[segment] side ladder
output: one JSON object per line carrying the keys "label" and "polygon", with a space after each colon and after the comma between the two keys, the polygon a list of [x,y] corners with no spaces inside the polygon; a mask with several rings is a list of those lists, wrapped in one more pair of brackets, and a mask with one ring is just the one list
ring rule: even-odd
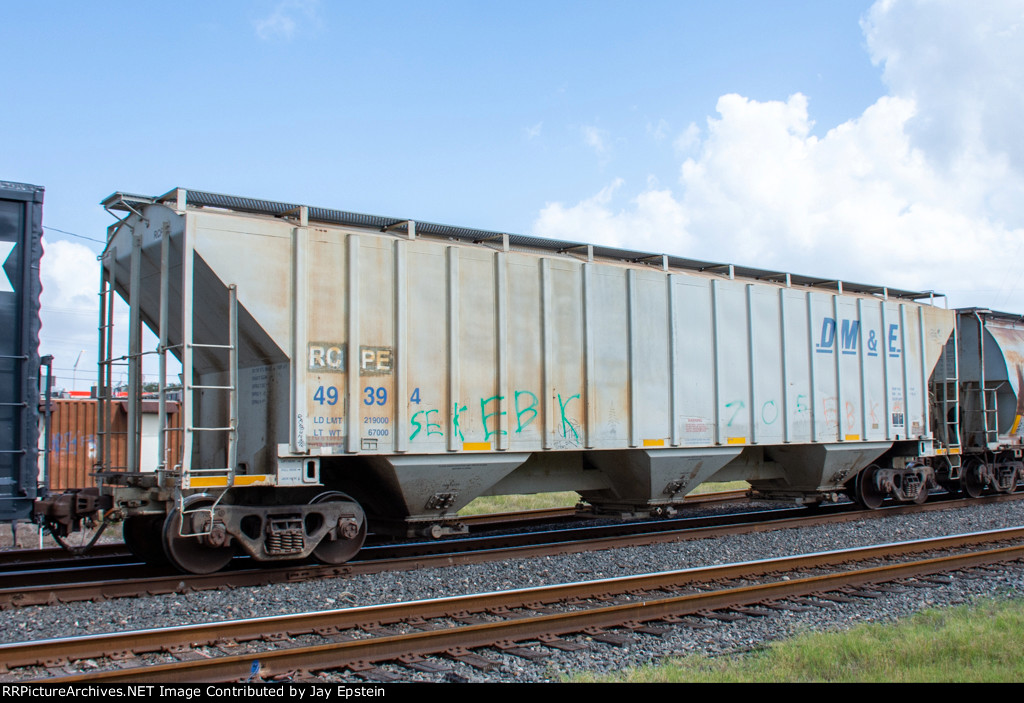
{"label": "side ladder", "polygon": [[[212,531],[214,523],[214,510],[228,490],[234,486],[237,462],[238,412],[238,319],[237,286],[231,283],[228,287],[228,342],[224,344],[198,343],[186,338],[184,344],[183,365],[183,398],[189,409],[184,418],[184,451],[181,468],[182,489],[221,489],[212,504],[189,508],[179,493],[175,508],[183,514],[178,533],[183,537],[208,535]],[[198,349],[227,350],[229,385],[193,384],[193,351]],[[226,393],[228,398],[228,424],[220,426],[203,426],[195,423],[195,402],[190,402],[193,393],[203,391]],[[226,467],[198,468],[192,466],[192,450],[199,433],[221,433],[226,435]],[[194,516],[204,514],[206,519],[185,519],[186,516]],[[196,531],[185,531],[187,527]]]}
{"label": "side ladder", "polygon": [[959,390],[960,386],[958,356],[958,333],[955,326],[952,334],[944,346],[932,377],[932,387],[931,392],[936,414],[937,435],[941,445],[940,453],[946,455],[950,473],[949,479],[959,479],[961,463],[961,434]]}
{"label": "side ladder", "polygon": [[980,378],[977,387],[972,386],[967,392],[976,397],[977,402],[968,402],[967,412],[981,415],[980,430],[973,429],[978,424],[970,421],[968,425],[972,430],[972,440],[979,436],[981,441],[971,441],[969,445],[989,449],[998,443],[998,419],[997,392],[1003,383],[991,388],[988,387],[985,364],[985,324],[981,314],[975,311],[974,316],[977,321],[978,331],[978,346],[980,365]]}
{"label": "side ladder", "polygon": [[998,416],[997,393],[1000,387],[990,388],[980,388],[972,387],[967,391],[978,397],[978,402],[971,404],[970,412],[981,416],[980,429],[972,431],[974,435],[981,440],[972,445],[988,448],[998,443]]}

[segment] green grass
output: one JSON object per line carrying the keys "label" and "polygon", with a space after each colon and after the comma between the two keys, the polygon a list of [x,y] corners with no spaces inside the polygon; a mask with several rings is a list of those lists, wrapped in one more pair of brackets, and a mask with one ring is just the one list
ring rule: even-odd
{"label": "green grass", "polygon": [[[457,513],[463,516],[505,512],[514,512],[526,510],[565,507],[572,507],[581,500],[577,492],[556,492],[524,495],[488,496],[475,499]],[[691,493],[693,494],[744,489],[750,486],[744,481],[724,483],[704,483]]]}
{"label": "green grass", "polygon": [[461,515],[471,515],[506,512],[516,512],[526,510],[565,507],[572,507],[581,499],[577,492],[557,492],[524,495],[486,496],[475,499],[457,513]]}
{"label": "green grass", "polygon": [[926,611],[892,624],[861,625],[845,632],[809,633],[768,645],[765,649],[752,653],[712,658],[698,655],[667,661],[660,665],[628,670],[613,677],[580,676],[572,680],[584,682],[852,682],[1024,682],[1024,600],[986,600],[971,606]]}
{"label": "green grass", "polygon": [[734,482],[714,483],[705,483],[701,484],[693,491],[689,495],[704,494],[714,492],[720,492],[740,490],[745,490],[750,488],[750,484],[745,481],[732,481]]}

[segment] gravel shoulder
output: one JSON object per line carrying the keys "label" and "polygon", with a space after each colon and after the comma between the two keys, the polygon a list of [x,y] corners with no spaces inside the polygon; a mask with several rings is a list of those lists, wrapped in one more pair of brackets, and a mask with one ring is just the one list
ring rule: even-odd
{"label": "gravel shoulder", "polygon": [[[449,596],[719,564],[1016,526],[1023,523],[1024,505],[1010,502],[797,529],[788,529],[660,545],[652,545],[570,555],[341,578],[220,591],[166,595],[99,602],[27,607],[0,612],[0,641],[9,642],[167,626]],[[676,626],[663,636],[636,634],[627,646],[604,645],[584,637],[571,638],[589,645],[586,651],[564,652],[551,648],[542,663],[489,651],[485,655],[499,666],[486,673],[461,663],[447,662],[449,674],[426,674],[388,665],[382,668],[407,681],[550,681],[582,671],[610,672],[655,661],[666,656],[697,652],[712,654],[749,650],[800,631],[835,629],[863,622],[888,622],[928,607],[962,604],[982,596],[1020,598],[1024,592],[1024,567],[1015,564],[988,572],[984,578],[954,577],[949,585],[909,589],[874,600],[800,612],[784,611],[766,618],[749,618],[704,629]],[[362,681],[353,674],[327,674],[331,680]]]}

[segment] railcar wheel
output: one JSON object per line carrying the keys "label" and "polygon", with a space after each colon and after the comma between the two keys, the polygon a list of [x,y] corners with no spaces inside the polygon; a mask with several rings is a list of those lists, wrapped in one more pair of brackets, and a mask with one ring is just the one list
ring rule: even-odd
{"label": "railcar wheel", "polygon": [[960,488],[966,496],[973,498],[979,498],[981,495],[985,486],[985,482],[982,476],[983,463],[979,460],[975,459],[965,463],[961,471]]}
{"label": "railcar wheel", "polygon": [[154,566],[166,565],[168,561],[163,545],[163,525],[165,517],[161,515],[137,515],[126,518],[122,525],[123,540],[133,555]]}
{"label": "railcar wheel", "polygon": [[313,551],[313,557],[326,564],[335,565],[344,563],[356,555],[361,548],[365,540],[367,532],[367,521],[362,510],[354,500],[346,494],[334,491],[319,494],[309,504],[329,502],[345,502],[354,503],[357,507],[357,512],[349,518],[342,518],[350,521],[345,525],[338,528],[349,535],[343,538],[332,540],[325,536]]}
{"label": "railcar wheel", "polygon": [[[168,559],[173,566],[185,573],[204,574],[213,573],[221,569],[230,562],[235,553],[234,544],[216,546],[210,542],[223,541],[223,530],[218,531],[216,524],[212,536],[185,536],[181,535],[182,511],[172,508],[163,524],[163,544]],[[205,531],[203,522],[209,519],[209,514],[195,511],[212,507],[214,499],[206,495],[187,497],[183,504],[183,510],[187,520],[192,523],[185,532]]]}
{"label": "railcar wheel", "polygon": [[925,503],[928,499],[929,494],[928,489],[926,485],[922,485],[917,495],[913,501],[913,503],[917,505],[921,505]]}
{"label": "railcar wheel", "polygon": [[861,471],[856,477],[854,487],[854,499],[863,506],[869,509],[876,509],[881,506],[887,494],[880,490],[877,486],[875,479],[877,472],[881,469],[873,463]]}

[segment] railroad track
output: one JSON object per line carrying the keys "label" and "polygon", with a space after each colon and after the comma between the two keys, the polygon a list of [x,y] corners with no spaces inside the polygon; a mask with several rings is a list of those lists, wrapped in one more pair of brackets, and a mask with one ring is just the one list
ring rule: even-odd
{"label": "railroad track", "polygon": [[[502,592],[402,603],[0,646],[0,662],[31,677],[45,677],[51,682],[182,682],[242,680],[248,677],[302,679],[317,671],[345,669],[377,681],[394,678],[378,667],[385,661],[413,669],[437,671],[444,666],[424,657],[445,656],[483,668],[495,665],[483,647],[527,658],[542,658],[546,648],[573,649],[584,645],[566,638],[578,635],[605,642],[622,643],[640,632],[656,635],[685,618],[732,619],[746,615],[770,616],[772,612],[807,608],[839,600],[877,598],[883,591],[921,585],[907,579],[927,579],[933,575],[1024,559],[1024,526],[999,530],[765,560]],[[77,672],[72,663],[86,659],[100,670]],[[892,564],[897,557],[911,559]]]}
{"label": "railroad track", "polygon": [[[5,572],[0,593],[0,609],[23,606],[252,586],[391,571],[408,570],[518,558],[535,557],[704,538],[722,535],[840,522],[978,504],[977,499],[961,499],[949,496],[923,506],[895,505],[879,510],[859,510],[850,505],[829,506],[812,514],[802,508],[752,512],[706,518],[688,518],[638,523],[605,525],[393,545],[366,546],[357,558],[341,566],[293,564],[275,568],[248,568],[249,560],[239,558],[237,568],[206,575],[187,574],[131,563],[92,568],[77,566],[62,572],[47,568]],[[984,500],[995,502],[1023,499],[1024,493],[992,496]]]}
{"label": "railroad track", "polygon": [[[60,547],[48,547],[36,549],[12,549],[0,550],[0,573],[21,569],[30,565],[43,565],[55,569],[118,563],[127,563],[135,558],[122,541],[97,544],[85,554],[72,555]],[[533,509],[521,511],[483,514],[464,516],[459,519],[472,531],[500,527],[510,528],[547,523],[557,524],[564,521],[589,516],[586,512],[580,513],[574,506],[566,507]],[[734,490],[691,495],[684,498],[684,503],[691,506],[725,504],[746,501],[746,490]]]}

